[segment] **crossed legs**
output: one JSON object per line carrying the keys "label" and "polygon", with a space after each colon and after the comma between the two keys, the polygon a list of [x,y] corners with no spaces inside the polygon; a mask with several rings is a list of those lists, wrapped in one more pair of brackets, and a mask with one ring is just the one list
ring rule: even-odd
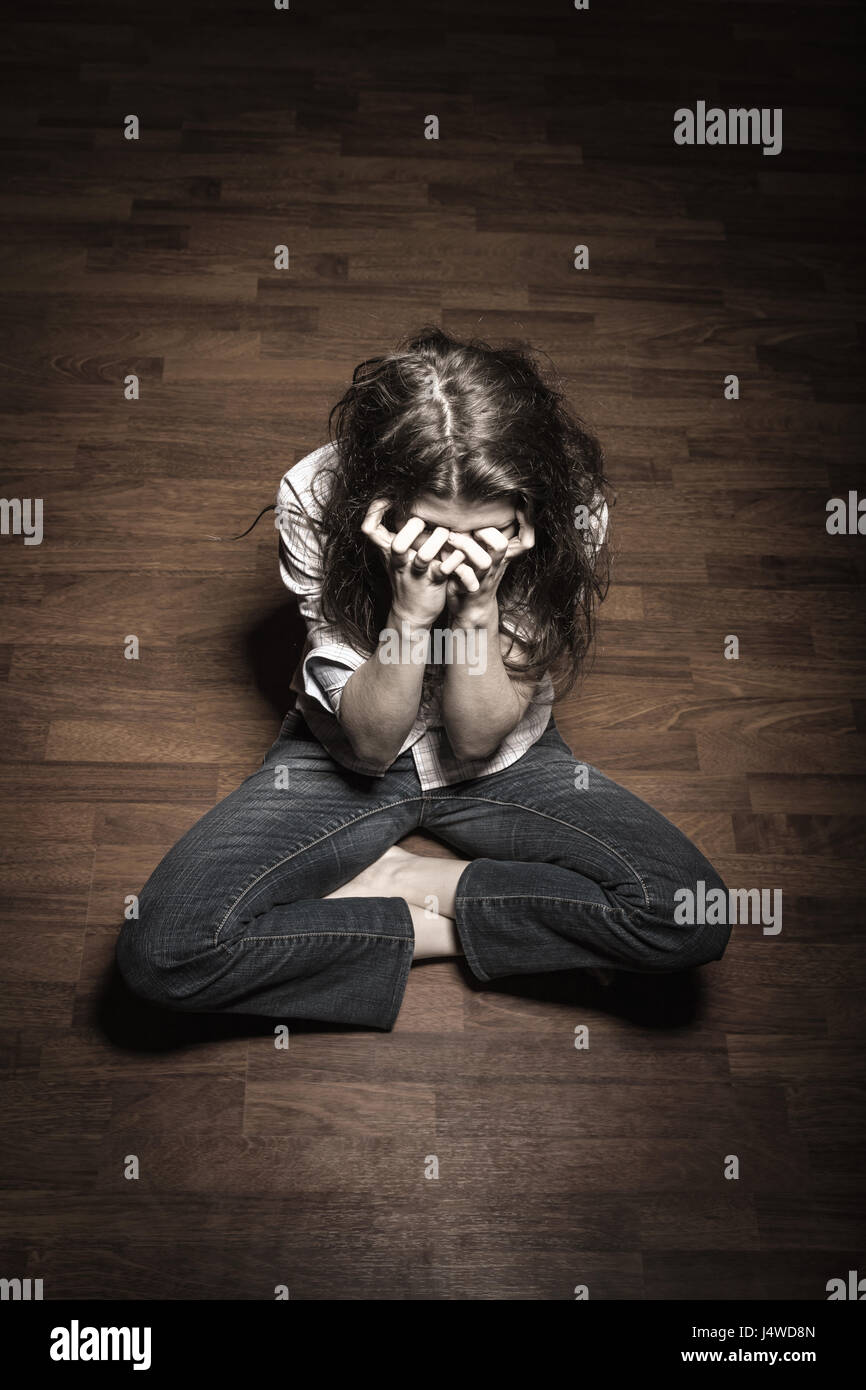
{"label": "crossed legs", "polygon": [[[554,726],[516,763],[500,773],[421,794],[408,753],[377,783],[345,773],[300,726],[282,733],[258,770],[187,832],[158,865],[139,896],[139,919],[124,922],[117,948],[118,966],[130,987],[149,1001],[178,1009],[255,1013],[393,1028],[411,965],[424,959],[461,956],[478,979],[579,968],[665,972],[721,958],[731,927],[685,923],[674,912],[678,888],[724,886],[712,866],[670,821],[592,768],[587,781]],[[433,832],[459,859],[411,855],[396,843],[418,827]]]}
{"label": "crossed legs", "polygon": [[468,860],[415,855],[397,846],[392,846],[371,865],[327,897],[401,897],[408,905],[413,924],[415,940],[413,963],[425,959],[463,955],[463,950],[455,925],[456,912],[455,901],[457,884]]}

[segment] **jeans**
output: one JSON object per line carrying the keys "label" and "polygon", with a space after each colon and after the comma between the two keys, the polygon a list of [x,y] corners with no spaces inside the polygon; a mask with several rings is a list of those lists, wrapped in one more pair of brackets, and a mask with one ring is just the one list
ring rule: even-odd
{"label": "jeans", "polygon": [[596,769],[576,761],[552,719],[540,740],[506,770],[427,791],[420,786],[411,751],[400,754],[381,779],[347,771],[330,756],[296,711],[291,711],[260,767],[189,830],[156,867],[139,896],[139,918],[125,921],[116,947],[119,970],[134,993],[156,1004],[185,1011],[224,1011],[393,1029],[413,959],[414,929],[407,901],[398,897],[325,898],[412,831],[424,827],[468,861],[456,887],[456,928],[468,967],[478,979],[593,967],[667,973],[722,958],[731,926],[678,921],[674,893],[704,880],[707,890],[726,886],[698,849],[665,817]]}

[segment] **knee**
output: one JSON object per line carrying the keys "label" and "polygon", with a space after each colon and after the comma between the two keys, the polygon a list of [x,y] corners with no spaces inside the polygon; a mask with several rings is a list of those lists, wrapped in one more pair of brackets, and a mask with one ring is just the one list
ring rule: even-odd
{"label": "knee", "polygon": [[163,991],[157,975],[153,972],[146,934],[142,932],[140,921],[124,921],[116,944],[115,957],[119,972],[129,990],[137,996],[153,1003],[165,1003],[161,996]]}
{"label": "knee", "polygon": [[674,964],[672,968],[679,970],[701,966],[722,958],[731,934],[728,906],[728,890],[721,877],[709,863],[701,856],[691,882],[674,887],[664,914]]}
{"label": "knee", "polygon": [[672,876],[664,893],[660,894],[651,905],[637,909],[632,916],[632,927],[639,943],[643,969],[656,972],[675,972],[700,966],[722,959],[732,931],[728,911],[728,892],[722,879],[709,864],[703,861],[695,878],[687,885],[677,884]]}
{"label": "knee", "polygon": [[731,933],[731,925],[726,921],[722,923],[702,923],[683,929],[688,933],[675,960],[675,964],[669,968],[680,970],[699,967],[721,959],[726,949]]}
{"label": "knee", "polygon": [[132,993],[150,1003],[169,1008],[183,1007],[178,998],[172,970],[167,965],[165,956],[157,947],[158,934],[150,917],[144,914],[140,919],[125,921],[116,944],[115,957],[119,971],[125,983]]}

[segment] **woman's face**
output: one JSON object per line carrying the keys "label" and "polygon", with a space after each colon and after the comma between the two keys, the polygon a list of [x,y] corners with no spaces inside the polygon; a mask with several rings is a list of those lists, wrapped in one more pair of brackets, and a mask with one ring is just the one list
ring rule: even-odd
{"label": "woman's face", "polygon": [[[425,528],[411,543],[416,550],[429,538],[437,527],[443,526],[450,530],[472,534],[483,546],[484,540],[476,533],[487,527],[495,527],[507,541],[517,536],[519,528],[515,507],[507,501],[495,502],[482,502],[468,501],[460,497],[449,499],[436,498],[430,494],[421,494],[407,508],[395,508],[394,519],[398,530],[412,516],[417,516],[426,523]],[[446,542],[438,554],[444,560],[454,549]]]}

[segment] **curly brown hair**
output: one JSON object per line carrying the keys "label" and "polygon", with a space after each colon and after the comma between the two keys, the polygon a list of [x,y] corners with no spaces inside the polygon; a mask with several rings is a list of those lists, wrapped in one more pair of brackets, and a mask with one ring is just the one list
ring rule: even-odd
{"label": "curly brown hair", "polygon": [[502,629],[524,628],[520,664],[505,656],[506,670],[539,681],[549,671],[557,697],[572,689],[593,638],[596,610],[609,586],[608,539],[597,540],[596,526],[613,495],[603,471],[603,452],[597,439],[568,408],[563,392],[544,378],[531,347],[524,342],[496,348],[478,339],[460,341],[435,326],[405,336],[392,351],[357,364],[350,387],[328,415],[333,456],[314,479],[323,570],[322,609],[326,621],[337,624],[357,648],[373,653],[392,599],[381,552],[360,528],[373,497],[389,498],[394,515],[407,514],[420,494],[472,502],[505,502],[528,510],[535,527],[535,546],[509,563],[498,591]]}

